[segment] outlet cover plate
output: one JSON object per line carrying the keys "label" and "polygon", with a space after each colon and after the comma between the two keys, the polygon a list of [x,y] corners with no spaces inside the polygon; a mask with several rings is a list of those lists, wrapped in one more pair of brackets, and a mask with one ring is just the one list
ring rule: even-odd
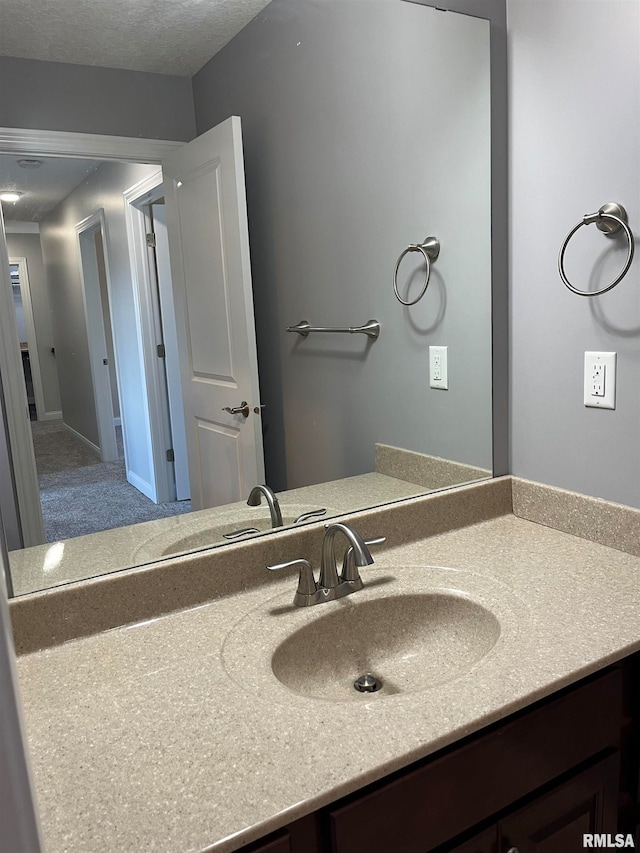
{"label": "outlet cover plate", "polygon": [[437,389],[448,390],[448,346],[429,346],[429,371],[430,387]]}
{"label": "outlet cover plate", "polygon": [[616,409],[616,364],[617,356],[616,352],[601,352],[587,351],[584,355],[584,406],[605,409]]}

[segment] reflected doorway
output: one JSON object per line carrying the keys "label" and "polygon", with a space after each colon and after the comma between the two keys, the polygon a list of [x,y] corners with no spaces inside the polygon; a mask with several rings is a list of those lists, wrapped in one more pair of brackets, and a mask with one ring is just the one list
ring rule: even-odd
{"label": "reflected doorway", "polygon": [[[131,375],[144,375],[144,364],[135,347],[137,318],[124,221],[123,191],[137,182],[139,173],[150,171],[148,166],[59,158],[42,160],[39,170],[23,176],[14,156],[0,155],[0,172],[30,184],[17,205],[4,205],[16,339],[19,344],[37,474],[38,493],[47,543],[190,512],[190,497],[177,502],[175,492],[158,500],[139,475],[139,462],[147,457],[143,395],[132,393]],[[27,263],[33,271],[33,293],[29,295]],[[128,395],[128,409],[122,406],[122,371],[124,375],[124,393]],[[112,271],[116,277],[114,313]],[[123,327],[123,318],[135,324]],[[144,378],[138,387],[144,392]],[[121,352],[118,360],[118,333]]]}

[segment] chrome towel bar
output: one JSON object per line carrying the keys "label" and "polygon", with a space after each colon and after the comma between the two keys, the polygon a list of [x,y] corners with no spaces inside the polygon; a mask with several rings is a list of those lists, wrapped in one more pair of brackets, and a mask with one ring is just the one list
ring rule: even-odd
{"label": "chrome towel bar", "polygon": [[335,333],[358,334],[364,334],[373,339],[377,338],[380,333],[380,323],[376,320],[369,320],[363,325],[355,327],[312,327],[308,321],[302,320],[296,325],[287,327],[286,332],[294,332],[306,338],[310,333]]}
{"label": "chrome towel bar", "polygon": [[[624,207],[615,203],[606,203],[595,213],[586,215],[568,234],[559,253],[558,266],[560,277],[567,288],[574,293],[581,296],[592,297],[603,294],[614,288],[628,272],[634,256],[634,239],[628,224],[628,218]],[[569,242],[573,236],[581,227],[592,223],[596,224],[597,228],[608,236],[615,234],[622,228],[625,233],[628,243],[628,252],[626,261],[622,271],[613,282],[597,291],[585,291],[577,288],[569,282],[564,269],[564,256]]]}

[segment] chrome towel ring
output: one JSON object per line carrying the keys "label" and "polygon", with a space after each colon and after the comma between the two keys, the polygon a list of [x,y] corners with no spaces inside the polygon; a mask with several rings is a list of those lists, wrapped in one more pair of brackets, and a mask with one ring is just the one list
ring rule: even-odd
{"label": "chrome towel ring", "polygon": [[[606,203],[595,213],[585,215],[582,220],[570,231],[565,240],[559,255],[558,266],[560,277],[567,288],[574,293],[581,296],[594,297],[607,292],[615,287],[626,275],[631,265],[634,255],[634,239],[631,231],[627,223],[628,219],[626,211],[622,206],[615,203]],[[578,289],[569,282],[564,269],[564,257],[567,246],[573,235],[583,226],[594,222],[598,229],[608,236],[615,234],[622,228],[627,238],[628,244],[628,252],[626,261],[622,271],[614,281],[602,289],[595,291],[586,291]]]}
{"label": "chrome towel ring", "polygon": [[[436,260],[440,251],[440,241],[434,236],[425,238],[423,244],[411,244],[402,252],[397,261],[393,277],[393,287],[395,296],[400,303],[405,306],[410,306],[416,304],[425,294],[429,283],[431,267],[431,262]],[[397,278],[400,265],[404,257],[411,252],[419,252],[423,255],[426,265],[426,271],[424,283],[418,296],[413,301],[404,301],[399,294]]]}

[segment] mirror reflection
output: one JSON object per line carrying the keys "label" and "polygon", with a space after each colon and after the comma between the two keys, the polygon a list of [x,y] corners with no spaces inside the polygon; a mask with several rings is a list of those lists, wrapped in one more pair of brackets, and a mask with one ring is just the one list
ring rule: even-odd
{"label": "mirror reflection", "polygon": [[[157,165],[12,155],[0,155],[0,188],[22,193],[15,202],[3,202],[16,326],[39,480],[45,542],[10,554],[16,594],[189,551],[249,538],[280,525],[302,524],[491,475],[491,256],[489,23],[400,0],[374,2],[273,0],[192,78],[198,137]],[[246,503],[257,483],[269,486]]]}

